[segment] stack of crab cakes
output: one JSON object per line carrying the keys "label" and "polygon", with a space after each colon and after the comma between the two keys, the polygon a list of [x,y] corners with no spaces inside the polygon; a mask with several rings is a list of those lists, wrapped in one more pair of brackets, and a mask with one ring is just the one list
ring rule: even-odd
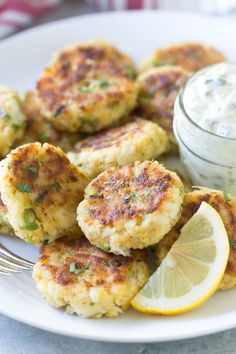
{"label": "stack of crab cakes", "polygon": [[74,313],[83,317],[110,317],[117,316],[127,309],[132,299],[147,281],[150,275],[147,252],[143,249],[157,242],[165,235],[178,220],[180,216],[183,197],[183,184],[176,174],[166,169],[156,162],[146,161],[114,167],[102,173],[88,185],[85,191],[85,199],[78,205],[77,216],[79,224],[84,233],[85,237],[65,236],[48,245],[42,247],[39,258],[34,267],[33,275],[38,289],[51,305],[65,309],[70,313]]}
{"label": "stack of crab cakes", "polygon": [[[0,91],[0,116],[6,138],[0,146],[0,155],[7,158],[1,161],[0,180],[2,204],[0,200],[0,232],[14,235],[41,248],[39,257],[34,267],[33,276],[39,291],[50,304],[83,317],[110,317],[117,316],[128,309],[130,302],[147,281],[150,275],[147,247],[158,245],[159,260],[178,236],[179,228],[192,214],[200,200],[208,200],[218,207],[233,242],[232,214],[234,210],[234,200],[227,207],[220,192],[210,196],[187,193],[189,186],[175,173],[153,160],[168,151],[177,150],[172,128],[174,101],[181,87],[192,72],[204,66],[225,60],[224,56],[213,48],[198,44],[177,45],[158,50],[142,67],[139,75],[132,59],[108,43],[99,40],[63,47],[54,55],[50,64],[43,72],[36,85],[35,89],[27,93],[22,105],[15,92],[8,93],[12,103],[1,105],[4,90]],[[230,262],[222,288],[234,285],[234,268]],[[9,152],[11,148],[19,144],[23,145]],[[139,118],[135,115],[137,109]]]}

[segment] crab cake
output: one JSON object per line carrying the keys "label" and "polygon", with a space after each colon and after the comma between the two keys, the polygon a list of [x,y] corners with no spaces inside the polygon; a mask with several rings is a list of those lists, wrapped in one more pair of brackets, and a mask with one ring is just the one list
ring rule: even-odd
{"label": "crab cake", "polygon": [[187,79],[189,75],[187,71],[177,66],[166,66],[158,68],[152,68],[141,74],[138,78],[139,87],[138,108],[142,116],[159,124],[167,133],[169,140],[168,150],[176,150],[177,144],[173,131],[172,125],[173,127],[174,103],[180,89]]}
{"label": "crab cake", "polygon": [[12,151],[1,163],[0,177],[1,193],[2,199],[7,208],[8,213],[7,216],[17,236],[25,240],[36,245],[40,245],[46,241],[50,242],[61,236],[66,232],[68,235],[80,233],[76,220],[76,209],[79,203],[83,198],[83,193],[87,180],[80,170],[76,166],[72,165],[62,151],[62,150],[46,143],[42,145],[39,142],[22,146]]}
{"label": "crab cake", "polygon": [[182,67],[188,71],[194,72],[202,68],[219,62],[226,61],[226,58],[223,53],[222,53],[213,47],[205,45],[198,43],[181,43],[183,44],[178,44],[159,49],[149,58],[144,61],[141,68],[143,72],[144,71],[152,67],[168,65],[177,65]]}
{"label": "crab cake", "polygon": [[5,157],[15,143],[21,139],[24,133],[25,127],[26,118],[22,110],[21,102],[17,93],[13,89],[0,85],[0,157]]}
{"label": "crab cake", "polygon": [[137,86],[134,80],[127,76],[119,63],[107,54],[106,59],[102,60],[96,59],[96,55],[82,48],[84,53],[89,53],[83,56],[78,54],[81,50],[79,45],[72,48],[68,53],[68,50],[62,51],[55,62],[43,72],[34,92],[41,116],[48,120],[56,129],[72,133],[77,131],[91,133],[98,131],[110,126],[117,121],[123,116],[127,114],[135,107],[137,98]]}
{"label": "crab cake", "polygon": [[117,73],[122,74],[128,77],[128,78],[135,79],[137,74],[137,70],[135,65],[133,61],[130,57],[113,46],[111,44],[104,41],[94,40],[83,43],[79,43],[65,46],[55,53],[52,59],[52,63],[59,61],[64,61],[67,65],[68,61],[72,66],[76,61],[76,63],[81,62],[79,63],[89,64],[93,63],[94,65],[105,66],[105,67],[109,66],[109,71]]}
{"label": "crab cake", "polygon": [[139,160],[139,161],[150,160],[158,156],[166,150],[167,139],[165,131],[156,124],[142,119],[137,119],[136,121],[127,124],[121,127],[113,128],[86,139],[76,144],[73,151],[68,153],[67,155],[71,162],[77,164],[88,177],[90,180],[103,171],[109,168],[121,165]]}
{"label": "crab cake", "polygon": [[148,279],[149,273],[148,266],[143,260],[143,254],[139,251],[135,251],[131,257],[109,254],[93,246],[83,237],[76,239],[72,239],[64,237],[51,244],[44,246],[41,250],[39,258],[34,267],[33,276],[37,284],[37,288],[49,303],[56,307],[61,307],[66,309],[70,313],[74,313],[83,317],[112,317],[117,316],[127,309],[131,300],[144,285]]}
{"label": "crab cake", "polygon": [[[51,144],[60,147],[65,153],[72,149],[76,142],[82,139],[82,135],[78,133],[73,133],[63,132],[58,130],[53,127],[51,123],[47,121],[44,117],[40,116],[40,112],[39,107],[38,100],[33,92],[28,92],[23,103],[23,109],[25,114],[27,118],[26,130],[24,135],[22,139],[18,142],[18,146],[29,143],[38,142],[47,142]],[[83,136],[84,139],[84,133]]]}
{"label": "crab cake", "polygon": [[77,220],[82,230],[91,243],[104,250],[118,254],[128,255],[131,249],[141,249],[157,243],[171,228],[178,220],[180,215],[183,198],[184,187],[178,176],[173,172],[169,171],[157,162],[148,161],[144,161],[112,168],[103,172],[86,187],[85,194],[85,198],[79,205],[77,211]]}
{"label": "crab cake", "polygon": [[221,217],[225,226],[229,238],[230,246],[230,253],[228,262],[224,276],[220,284],[219,289],[227,289],[236,286],[236,225],[235,221],[236,211],[236,199],[227,193],[203,187],[198,190],[185,194],[182,215],[178,223],[173,228],[158,244],[156,249],[157,251],[157,260],[159,265],[166,255],[174,242],[179,238],[180,231],[185,224],[193,215],[198,209],[202,201],[204,201],[208,203],[217,210]]}
{"label": "crab cake", "polygon": [[8,220],[7,215],[7,209],[3,203],[0,195],[0,235],[5,235],[14,236],[14,232]]}

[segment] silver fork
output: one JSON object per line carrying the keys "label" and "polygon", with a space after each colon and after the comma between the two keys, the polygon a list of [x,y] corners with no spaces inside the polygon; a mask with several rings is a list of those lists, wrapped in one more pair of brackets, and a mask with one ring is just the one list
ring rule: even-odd
{"label": "silver fork", "polygon": [[24,270],[31,270],[33,267],[34,263],[23,258],[15,254],[7,249],[1,244],[0,245],[0,274],[5,275],[11,275],[14,273],[20,273]]}

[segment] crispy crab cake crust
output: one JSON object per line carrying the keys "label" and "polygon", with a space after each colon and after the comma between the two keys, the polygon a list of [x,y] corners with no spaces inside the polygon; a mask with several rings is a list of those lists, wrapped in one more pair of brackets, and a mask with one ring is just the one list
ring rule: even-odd
{"label": "crispy crab cake crust", "polygon": [[186,81],[189,76],[189,72],[178,66],[165,66],[158,68],[152,68],[138,76],[139,91],[138,100],[138,111],[140,115],[157,123],[166,131],[169,140],[168,149],[171,150],[177,150],[177,143],[173,131],[174,103],[180,89]]}
{"label": "crispy crab cake crust", "polygon": [[15,236],[14,231],[11,226],[7,217],[7,209],[5,205],[3,203],[0,194],[0,235],[4,235]]}
{"label": "crispy crab cake crust", "polygon": [[112,168],[102,173],[88,185],[85,191],[85,199],[79,205],[77,211],[77,220],[82,230],[91,243],[104,250],[118,254],[128,255],[131,249],[144,248],[157,243],[171,228],[178,220],[181,210],[184,189],[181,181],[175,173],[167,170],[161,165],[156,162],[146,161]]}
{"label": "crispy crab cake crust", "polygon": [[72,133],[78,131],[90,133],[95,132],[110,126],[132,110],[136,106],[137,92],[137,86],[134,80],[127,76],[124,71],[122,64],[113,58],[112,53],[117,49],[110,48],[108,44],[100,48],[97,48],[91,44],[87,46],[82,44],[61,51],[57,58],[43,73],[37,84],[36,89],[33,93],[37,98],[38,105],[40,110],[40,115],[49,121],[56,129]]}
{"label": "crispy crab cake crust", "polygon": [[[160,264],[173,244],[178,238],[182,228],[198,209],[202,201],[204,201],[210,204],[220,215],[224,224],[230,241],[236,242],[236,225],[235,221],[236,211],[236,198],[227,195],[223,192],[206,188],[202,188],[199,190],[195,190],[189,193],[185,194],[182,215],[178,222],[173,228],[156,246],[157,263]],[[224,276],[220,284],[219,289],[228,289],[236,286],[236,249],[231,245],[229,258]],[[231,200],[225,200],[229,198]]]}
{"label": "crispy crab cake crust", "polygon": [[0,85],[0,157],[4,157],[7,155],[11,148],[15,144],[21,139],[24,133],[26,121],[26,118],[22,110],[22,105],[19,97],[15,90],[12,89],[5,86]]}
{"label": "crispy crab cake crust", "polygon": [[84,137],[84,133],[82,136],[78,133],[72,133],[60,131],[54,128],[50,122],[40,115],[40,108],[39,101],[37,95],[33,92],[28,92],[25,97],[23,104],[23,109],[25,114],[27,118],[26,130],[24,135],[21,139],[16,146],[19,146],[25,144],[32,143],[37,141],[42,143],[46,142],[59,147],[65,152],[72,150],[75,144]]}
{"label": "crispy crab cake crust", "polygon": [[141,67],[141,71],[144,71],[152,67],[168,65],[177,65],[182,67],[188,71],[193,72],[197,71],[202,68],[213,64],[221,62],[226,61],[226,58],[223,53],[213,47],[209,46],[199,43],[182,43],[168,46],[157,50],[152,56],[144,61]]}
{"label": "crispy crab cake crust", "polygon": [[24,145],[14,150],[1,162],[0,179],[2,199],[7,208],[8,212],[7,216],[17,236],[28,242],[39,245],[46,241],[50,242],[61,236],[67,231],[67,235],[80,233],[76,220],[76,209],[79,203],[83,198],[84,189],[87,183],[87,179],[77,167],[71,164],[68,159],[60,149],[48,144],[33,143],[33,144]]}
{"label": "crispy crab cake crust", "polygon": [[100,173],[111,167],[118,166],[136,161],[151,160],[166,151],[167,137],[165,131],[156,124],[146,120],[138,119],[136,121],[127,124],[121,127],[113,128],[88,138],[76,144],[73,151],[68,153],[67,155],[71,162],[79,166],[88,177],[90,180],[95,177]]}
{"label": "crispy crab cake crust", "polygon": [[83,237],[76,239],[72,239],[64,237],[42,248],[38,259],[34,267],[33,276],[37,284],[37,288],[49,303],[56,307],[63,307],[70,313],[74,313],[83,317],[112,317],[117,316],[128,308],[131,300],[148,279],[149,271],[147,264],[143,260],[143,256],[142,252],[137,251],[133,253],[132,257],[127,257],[109,254],[93,246]]}
{"label": "crispy crab cake crust", "polygon": [[135,65],[132,59],[127,55],[119,50],[109,43],[104,41],[97,40],[93,40],[83,43],[78,43],[70,45],[65,46],[60,49],[54,54],[52,59],[52,63],[63,60],[66,60],[73,64],[76,62],[97,64],[106,66],[110,63],[112,65],[109,70],[121,73],[131,79],[135,79],[137,75],[137,70]]}

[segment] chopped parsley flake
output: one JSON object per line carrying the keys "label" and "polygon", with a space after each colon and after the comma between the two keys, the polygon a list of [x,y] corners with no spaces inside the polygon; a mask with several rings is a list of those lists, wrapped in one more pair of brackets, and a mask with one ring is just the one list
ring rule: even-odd
{"label": "chopped parsley flake", "polygon": [[87,93],[91,91],[91,88],[87,86],[81,86],[83,87],[79,87],[79,90],[78,88],[79,92],[83,93]]}
{"label": "chopped parsley flake", "polygon": [[19,191],[24,192],[31,193],[32,191],[31,187],[26,183],[24,183],[20,182],[18,185],[18,189]]}
{"label": "chopped parsley flake", "polygon": [[75,263],[70,263],[69,267],[69,271],[72,273],[76,274],[77,275],[82,274],[85,270],[89,269],[91,264],[89,263],[91,262],[87,262],[84,268],[78,268],[77,270],[76,265]]}
{"label": "chopped parsley flake", "polygon": [[224,191],[223,190],[223,194],[225,201],[230,201],[231,199],[230,195],[226,192]]}
{"label": "chopped parsley flake", "polygon": [[232,248],[236,250],[236,241],[234,240],[229,240],[229,243]]}
{"label": "chopped parsley flake", "polygon": [[35,174],[37,173],[37,167],[36,167],[32,165],[31,164],[28,168],[28,172],[29,171]]}
{"label": "chopped parsley flake", "polygon": [[184,194],[185,191],[183,186],[182,185],[179,189],[180,193],[183,194]]}
{"label": "chopped parsley flake", "polygon": [[11,120],[11,116],[5,111],[6,110],[0,109],[0,115],[2,119],[6,122],[7,122]]}
{"label": "chopped parsley flake", "polygon": [[15,131],[18,131],[25,128],[26,124],[26,123],[27,122],[23,121],[20,123],[15,123],[11,126],[13,127]]}
{"label": "chopped parsley flake", "polygon": [[42,244],[43,246],[48,245],[49,241],[47,238],[46,240],[44,240]]}
{"label": "chopped parsley flake", "polygon": [[129,193],[131,194],[126,194],[128,195],[124,196],[124,200],[128,201],[129,200],[136,197],[136,193]]}
{"label": "chopped parsley flake", "polygon": [[105,181],[104,184],[107,185],[111,185],[116,183],[116,182],[112,180],[107,180],[109,181]]}
{"label": "chopped parsley flake", "polygon": [[139,98],[144,99],[149,99],[153,98],[154,95],[152,93],[146,92],[142,92],[139,94]]}
{"label": "chopped parsley flake", "polygon": [[152,192],[152,190],[150,188],[146,190],[145,193],[146,196],[150,196]]}
{"label": "chopped parsley flake", "polygon": [[108,80],[105,78],[101,78],[103,79],[97,80],[97,83],[100,87],[104,89],[108,87],[110,86],[108,85],[110,85]]}

